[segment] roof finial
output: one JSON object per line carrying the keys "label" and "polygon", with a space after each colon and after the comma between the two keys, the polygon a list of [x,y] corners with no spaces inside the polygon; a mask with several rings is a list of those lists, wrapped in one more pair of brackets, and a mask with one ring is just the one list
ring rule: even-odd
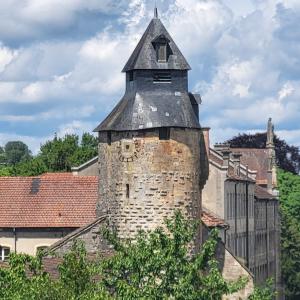
{"label": "roof finial", "polygon": [[156,1],[155,2],[154,14],[154,18],[157,19],[158,17],[158,11]]}
{"label": "roof finial", "polygon": [[269,118],[267,128],[267,148],[274,147],[274,126],[272,122],[272,118]]}

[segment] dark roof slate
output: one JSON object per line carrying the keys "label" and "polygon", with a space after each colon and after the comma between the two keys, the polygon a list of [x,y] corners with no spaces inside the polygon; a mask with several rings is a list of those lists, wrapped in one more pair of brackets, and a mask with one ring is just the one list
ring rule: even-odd
{"label": "dark roof slate", "polygon": [[199,129],[200,125],[196,115],[193,110],[190,99],[190,95],[186,92],[181,92],[180,96],[176,96],[174,92],[168,91],[161,92],[159,91],[143,91],[133,95],[130,93],[126,93],[122,99],[102,123],[94,130],[95,132],[104,131],[126,131],[165,127],[173,127],[194,128]]}
{"label": "dark roof slate", "polygon": [[[151,21],[146,30],[125,66],[123,69],[123,72],[140,69],[140,70],[151,69],[157,69],[180,70],[190,70],[191,68],[181,52],[166,29],[158,17],[151,20]],[[156,57],[156,52],[152,44],[158,36],[163,36],[169,41],[169,45],[171,49],[171,54],[169,58],[167,63],[161,63],[157,62]]]}

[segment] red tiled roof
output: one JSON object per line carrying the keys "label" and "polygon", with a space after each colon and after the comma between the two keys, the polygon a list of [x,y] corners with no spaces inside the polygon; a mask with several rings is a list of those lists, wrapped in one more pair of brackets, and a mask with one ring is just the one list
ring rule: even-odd
{"label": "red tiled roof", "polygon": [[259,199],[275,199],[275,197],[271,194],[264,188],[258,185],[255,185],[255,197]]}
{"label": "red tiled roof", "polygon": [[202,208],[201,219],[204,224],[208,227],[228,227],[228,225],[223,219],[211,212],[204,208]]}
{"label": "red tiled roof", "polygon": [[98,176],[75,176],[70,173],[47,173],[40,176],[34,177],[0,177],[0,227],[15,227],[19,228],[24,227],[38,228],[47,227],[80,227],[92,221],[96,218],[95,209],[97,200],[98,186]]}
{"label": "red tiled roof", "polygon": [[257,171],[257,175],[256,180],[259,183],[265,182],[267,178],[268,162],[268,149],[243,148],[230,148],[231,151],[235,153],[240,153],[242,154],[241,159],[241,163],[244,165],[248,165],[249,169],[252,170]]}
{"label": "red tiled roof", "polygon": [[209,158],[211,161],[221,166],[223,165],[223,159],[218,156],[214,151],[213,149],[210,149]]}

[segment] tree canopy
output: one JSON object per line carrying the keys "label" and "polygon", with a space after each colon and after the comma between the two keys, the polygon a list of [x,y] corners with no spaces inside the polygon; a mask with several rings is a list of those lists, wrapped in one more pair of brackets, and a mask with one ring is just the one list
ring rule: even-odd
{"label": "tree canopy", "polygon": [[278,171],[278,180],[280,193],[281,215],[281,246],[282,254],[281,258],[282,266],[282,274],[285,285],[285,290],[286,298],[290,300],[295,300],[300,298],[300,176],[281,170]]}
{"label": "tree canopy", "polygon": [[78,135],[66,135],[62,138],[54,137],[54,139],[48,141],[41,146],[40,151],[35,157],[32,157],[27,145],[21,142],[9,142],[6,144],[3,152],[0,151],[0,176],[35,176],[47,172],[69,172],[73,166],[77,166],[89,160],[97,155],[97,146],[98,142],[96,137],[88,133],[84,133],[80,139]]}
{"label": "tree canopy", "polygon": [[8,164],[10,164],[14,165],[20,162],[28,159],[31,158],[31,151],[29,150],[27,145],[21,141],[9,141],[11,142],[7,142],[4,148],[5,157]]}
{"label": "tree canopy", "polygon": [[[274,141],[276,157],[277,165],[283,170],[297,174],[300,172],[300,159],[299,148],[295,146],[288,145],[284,140],[282,140],[275,135],[274,137]],[[235,148],[266,148],[267,133],[257,133],[255,134],[240,134],[227,141],[230,145],[230,147]]]}
{"label": "tree canopy", "polygon": [[[196,225],[183,218],[180,212],[177,212],[173,218],[166,221],[166,229],[158,228],[151,232],[140,232],[133,242],[129,240],[120,240],[115,234],[105,229],[104,235],[113,246],[115,254],[106,258],[99,256],[95,260],[90,260],[83,244],[79,241],[75,242],[70,252],[65,254],[61,263],[58,267],[59,275],[58,279],[53,279],[43,266],[42,253],[36,257],[22,254],[11,254],[8,268],[0,268],[0,299],[40,300],[77,299],[87,300],[124,299],[133,300],[143,299],[147,300],[174,299],[220,300],[223,295],[229,295],[245,286],[247,279],[242,277],[236,281],[226,282],[222,276],[215,256],[218,232],[212,231],[208,240],[204,243],[200,252],[196,254],[190,254],[190,246],[194,237]],[[268,289],[256,289],[249,299],[254,300],[271,300],[273,296],[272,290]]]}

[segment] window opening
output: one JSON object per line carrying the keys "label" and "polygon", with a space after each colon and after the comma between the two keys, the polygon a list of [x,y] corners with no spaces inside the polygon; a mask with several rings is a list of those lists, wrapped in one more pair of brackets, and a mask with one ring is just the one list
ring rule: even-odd
{"label": "window opening", "polygon": [[130,195],[129,184],[126,184],[126,198],[129,198]]}
{"label": "window opening", "polygon": [[107,141],[108,145],[111,145],[112,138],[112,134],[111,131],[108,131],[107,134]]}
{"label": "window opening", "polygon": [[1,247],[0,245],[0,261],[6,261],[8,259],[10,252],[10,248],[8,247]]}
{"label": "window opening", "polygon": [[169,140],[170,138],[170,128],[162,127],[163,128],[159,128],[159,139],[162,140]]}
{"label": "window opening", "polygon": [[157,50],[156,48],[157,54],[157,61],[160,62],[167,62],[167,44],[165,43],[160,43],[162,44],[157,44]]}
{"label": "window opening", "polygon": [[134,79],[133,71],[130,71],[129,74],[129,80],[131,83]]}
{"label": "window opening", "polygon": [[153,76],[153,82],[156,83],[171,83],[171,73],[169,72],[161,72],[157,73],[154,73]]}

